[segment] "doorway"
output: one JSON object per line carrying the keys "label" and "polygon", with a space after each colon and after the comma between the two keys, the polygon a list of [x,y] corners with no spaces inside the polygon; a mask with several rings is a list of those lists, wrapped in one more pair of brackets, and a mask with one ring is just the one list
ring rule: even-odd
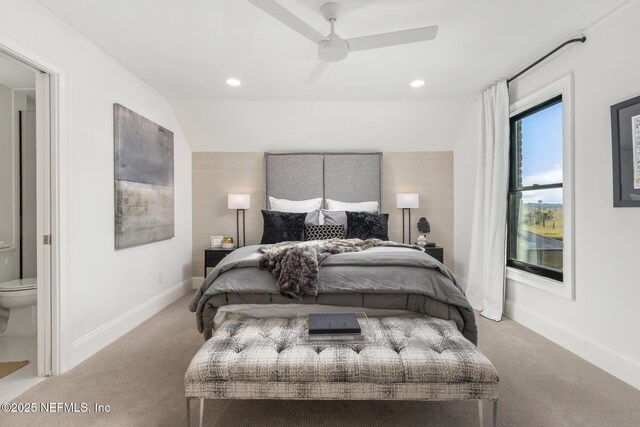
{"label": "doorway", "polygon": [[52,182],[52,137],[51,76],[17,57],[0,50],[0,163],[0,197],[2,201],[0,209],[0,401],[7,401],[20,394],[54,372],[53,365],[53,296],[51,234]]}

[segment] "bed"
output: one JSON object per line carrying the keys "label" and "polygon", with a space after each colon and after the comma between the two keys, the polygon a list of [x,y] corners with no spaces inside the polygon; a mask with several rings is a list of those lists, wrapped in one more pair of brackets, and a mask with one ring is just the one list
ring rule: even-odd
{"label": "bed", "polygon": [[[247,314],[253,317],[296,317],[299,313],[317,311],[351,312],[364,311],[373,316],[428,316],[451,321],[467,340],[477,344],[477,332],[473,310],[452,273],[443,265],[425,253],[410,248],[376,247],[359,252],[330,255],[321,262],[316,295],[305,295],[298,299],[281,294],[276,285],[276,278],[269,272],[258,268],[262,245],[254,245],[237,249],[216,266],[205,279],[190,303],[189,309],[196,313],[198,330],[209,340],[215,327],[223,322],[227,313]],[[328,199],[357,203],[377,200],[382,212],[382,153],[265,153],[265,209],[270,210],[270,197],[294,200],[322,198],[324,207]]]}

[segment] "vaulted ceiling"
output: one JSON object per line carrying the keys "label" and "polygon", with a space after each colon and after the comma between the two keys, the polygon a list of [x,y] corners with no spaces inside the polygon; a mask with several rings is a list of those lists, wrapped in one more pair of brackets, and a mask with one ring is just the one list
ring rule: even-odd
{"label": "vaulted ceiling", "polygon": [[[232,99],[270,100],[435,100],[465,97],[479,92],[483,87],[515,70],[556,40],[589,26],[629,0],[342,0],[345,12],[337,24],[337,33],[346,38],[437,24],[440,30],[435,41],[353,53],[345,61],[331,64],[314,86],[302,84],[317,58],[315,45],[244,0],[37,0],[43,5],[171,100],[209,100]],[[278,0],[282,4],[322,33],[328,33],[328,26],[318,11],[324,0]],[[242,86],[235,88],[227,86],[225,81],[229,76],[242,79]],[[417,90],[410,87],[408,82],[418,78],[426,80],[426,86]]]}

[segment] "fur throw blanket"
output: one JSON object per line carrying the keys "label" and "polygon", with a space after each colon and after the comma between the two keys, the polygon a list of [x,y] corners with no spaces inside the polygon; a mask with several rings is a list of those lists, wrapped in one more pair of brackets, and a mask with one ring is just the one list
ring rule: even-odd
{"label": "fur throw blanket", "polygon": [[384,246],[389,247],[404,247],[424,251],[420,246],[402,244],[390,241],[384,241],[377,239],[329,239],[304,242],[284,242],[259,249],[264,254],[259,258],[258,268],[272,273],[276,279],[276,285],[279,292],[290,297],[301,299],[305,295],[318,295],[319,266],[324,259],[333,254],[353,252],[359,252],[374,247]]}

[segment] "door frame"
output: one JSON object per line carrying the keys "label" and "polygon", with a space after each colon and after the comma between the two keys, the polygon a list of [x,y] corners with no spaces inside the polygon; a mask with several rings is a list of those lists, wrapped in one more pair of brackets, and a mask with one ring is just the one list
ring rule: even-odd
{"label": "door frame", "polygon": [[[38,125],[38,130],[49,143],[43,154],[51,159],[48,163],[49,171],[38,169],[43,172],[42,180],[38,184],[49,191],[42,195],[49,198],[50,209],[43,217],[39,214],[38,256],[43,255],[50,258],[49,266],[42,271],[46,274],[44,280],[49,279],[49,286],[40,286],[40,276],[38,290],[38,376],[57,375],[69,369],[71,344],[71,336],[69,288],[69,167],[69,155],[68,72],[64,67],[42,54],[29,48],[0,32],[0,51],[7,54],[48,75],[48,79],[37,79],[41,85],[43,80],[49,80],[49,89],[44,97],[49,111],[43,110],[47,116],[43,122]],[[51,246],[44,247],[42,234],[51,234]],[[40,275],[42,266],[39,260],[38,272]]]}

